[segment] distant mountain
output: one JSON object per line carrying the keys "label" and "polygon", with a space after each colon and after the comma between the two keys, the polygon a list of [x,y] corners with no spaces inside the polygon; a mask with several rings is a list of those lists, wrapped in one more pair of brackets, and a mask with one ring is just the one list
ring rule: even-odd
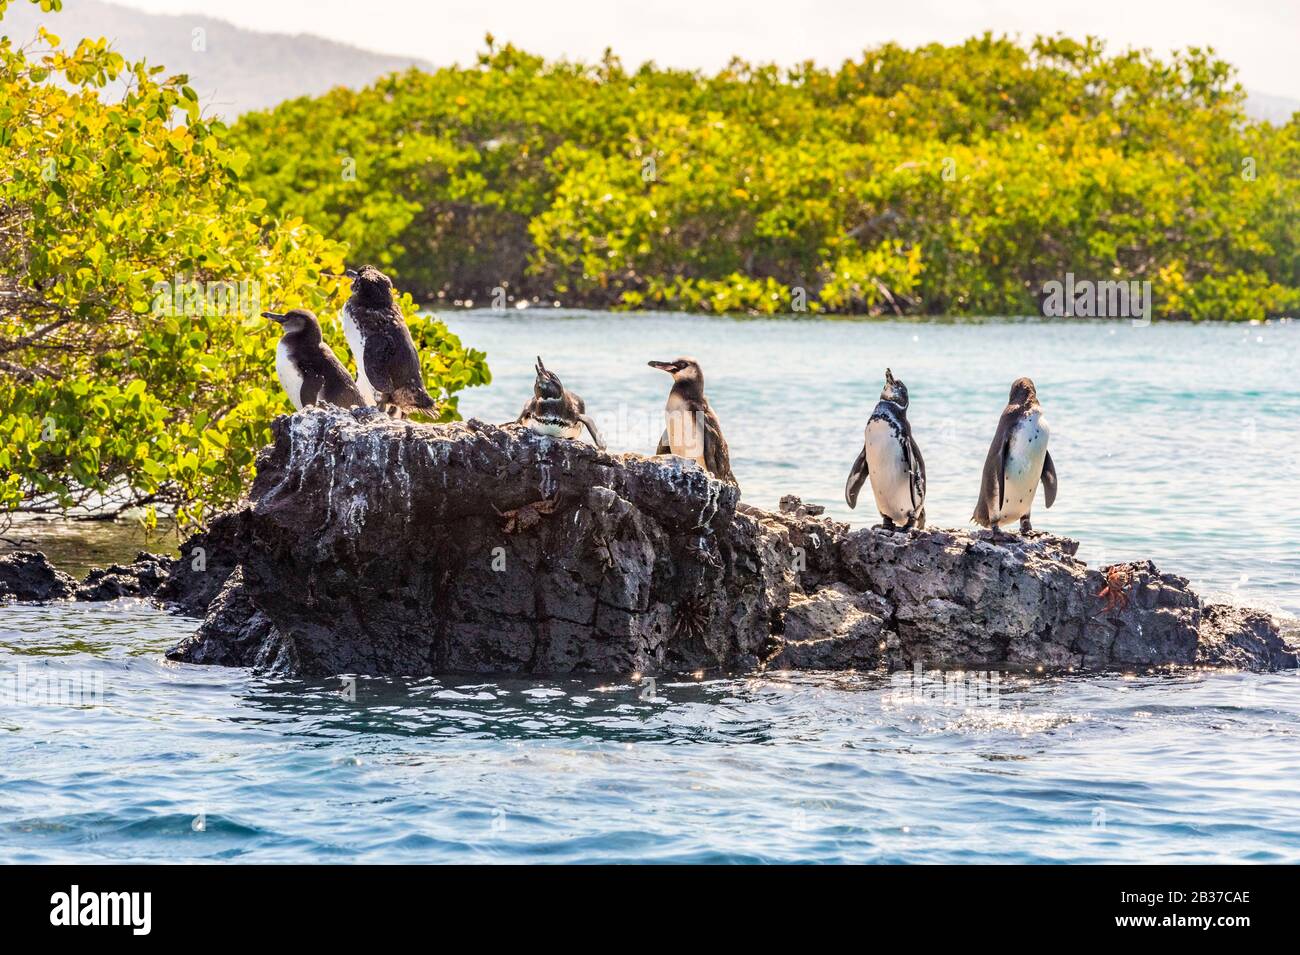
{"label": "distant mountain", "polygon": [[[434,69],[428,61],[373,52],[306,34],[279,34],[250,31],[215,18],[193,15],[158,15],[118,6],[98,0],[64,0],[62,12],[46,14],[24,0],[14,0],[0,22],[0,33],[24,40],[32,36],[40,23],[65,40],[104,36],[129,60],[142,58],[167,67],[169,73],[188,73],[207,111],[231,120],[246,111],[267,108],[297,96],[321,94],[336,86],[365,87],[382,75],[412,67]],[[1285,124],[1300,107],[1300,100],[1260,93],[1247,93],[1246,110],[1251,117]]]}
{"label": "distant mountain", "polygon": [[47,14],[25,0],[12,1],[0,22],[0,32],[21,42],[33,37],[40,23],[69,44],[83,37],[106,37],[128,60],[143,59],[166,66],[168,73],[187,73],[207,112],[231,119],[246,111],[267,108],[294,97],[321,94],[336,86],[363,87],[385,74],[415,66],[432,70],[432,65],[421,60],[372,52],[306,34],[291,35],[249,31],[218,19],[195,15],[157,15],[93,0],[64,0],[62,12]]}
{"label": "distant mountain", "polygon": [[1265,120],[1277,125],[1283,125],[1288,122],[1296,112],[1300,111],[1300,101],[1292,98],[1248,91],[1245,107],[1247,114],[1256,119]]}

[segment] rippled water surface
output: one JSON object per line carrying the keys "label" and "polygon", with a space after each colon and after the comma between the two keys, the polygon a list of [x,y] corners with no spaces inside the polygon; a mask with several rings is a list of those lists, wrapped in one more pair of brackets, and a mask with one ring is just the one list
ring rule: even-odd
{"label": "rippled water surface", "polygon": [[[1002,681],[978,696],[862,675],[791,674],[755,679],[660,681],[651,693],[626,675],[595,679],[360,679],[350,700],[339,682],[271,682],[242,671],[171,665],[160,655],[194,624],[128,600],[111,604],[0,608],[0,859],[7,861],[429,861],[1300,862],[1300,681],[1295,674],[1203,674]],[[701,359],[747,500],[766,506],[792,490],[859,524],[871,516],[845,510],[839,493],[886,363],[910,386],[914,427],[930,468],[930,521],[960,527],[973,504],[980,463],[1012,377],[1034,376],[1050,422],[1061,491],[1056,507],[1035,515],[1039,527],[1081,537],[1089,561],[1151,556],[1208,592],[1293,612],[1300,609],[1300,330],[1295,326],[960,325],[829,322],[738,322],[646,317],[458,316],[451,323],[467,342],[488,351],[496,382],[461,399],[463,412],[493,421],[514,417],[530,385],[532,357],[538,352],[597,413],[614,448],[642,450],[657,437],[667,378],[643,362],[687,352]]]}

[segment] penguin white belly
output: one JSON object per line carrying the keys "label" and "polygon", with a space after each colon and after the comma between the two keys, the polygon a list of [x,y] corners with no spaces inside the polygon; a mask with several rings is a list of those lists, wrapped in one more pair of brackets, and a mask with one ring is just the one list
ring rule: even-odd
{"label": "penguin white belly", "polygon": [[528,428],[536,433],[548,436],[575,439],[580,437],[582,430],[582,423],[570,424],[555,420],[547,420],[530,416],[525,421]]}
{"label": "penguin white belly", "polygon": [[695,418],[684,401],[671,393],[665,409],[666,425],[670,450],[673,455],[684,457],[694,461],[707,470],[704,459],[704,435],[702,426]]}
{"label": "penguin white belly", "polygon": [[364,364],[364,338],[358,325],[352,316],[349,308],[345,306],[342,312],[342,320],[345,336],[352,354],[357,371],[356,381],[358,388],[367,404],[372,405],[376,403],[375,392],[366,375]]}
{"label": "penguin white belly", "polygon": [[296,409],[301,410],[303,406],[301,395],[302,395],[303,377],[291,358],[286,344],[282,339],[277,346],[276,355],[276,370],[278,378]]}
{"label": "penguin white belly", "polygon": [[1016,426],[1011,433],[1005,468],[1003,505],[997,520],[998,524],[1015,522],[1030,514],[1045,460],[1050,432],[1039,411],[1025,416]]}
{"label": "penguin white belly", "polygon": [[864,437],[864,447],[867,459],[869,477],[877,509],[882,515],[897,523],[907,523],[913,510],[910,477],[900,441],[891,424],[887,420],[873,419],[866,427]]}

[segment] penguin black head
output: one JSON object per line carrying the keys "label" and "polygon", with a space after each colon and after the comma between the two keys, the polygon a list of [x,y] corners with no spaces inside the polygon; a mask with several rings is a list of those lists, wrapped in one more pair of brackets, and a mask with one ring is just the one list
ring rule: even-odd
{"label": "penguin black head", "polygon": [[314,313],[306,309],[294,309],[285,313],[263,312],[262,316],[281,325],[284,335],[301,335],[310,340],[320,340],[322,336],[318,320]]}
{"label": "penguin black head", "polygon": [[702,371],[697,361],[688,357],[680,357],[672,361],[648,361],[649,366],[670,373],[675,381],[686,380],[695,380],[702,383],[703,376]]}
{"label": "penguin black head", "polygon": [[880,399],[889,401],[904,409],[908,407],[909,398],[907,388],[904,383],[893,376],[891,370],[886,368],[885,384],[880,395]]}
{"label": "penguin black head", "polygon": [[1026,405],[1037,401],[1036,387],[1033,381],[1026,377],[1021,377],[1014,382],[1011,388],[1009,399],[1009,403],[1015,405]]}
{"label": "penguin black head", "polygon": [[558,376],[545,368],[539,355],[536,362],[536,377],[534,387],[535,397],[556,399],[563,396],[564,388]]}
{"label": "penguin black head", "polygon": [[385,308],[391,306],[393,301],[393,288],[391,280],[382,272],[372,265],[364,265],[357,270],[349,269],[344,273],[352,280],[352,294],[363,305],[374,308]]}

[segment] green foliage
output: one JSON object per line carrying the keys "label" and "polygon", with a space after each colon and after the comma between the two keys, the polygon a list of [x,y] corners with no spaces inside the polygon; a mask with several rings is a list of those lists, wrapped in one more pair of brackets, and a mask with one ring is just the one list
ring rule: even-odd
{"label": "green foliage", "polygon": [[[0,509],[61,510],[76,506],[110,512],[131,505],[174,508],[181,522],[196,522],[240,497],[253,475],[255,452],[268,441],[272,416],[293,410],[274,376],[274,349],[279,329],[259,317],[260,310],[305,305],[321,314],[338,352],[347,355],[335,317],[346,296],[345,283],[329,275],[343,269],[346,247],[293,216],[275,218],[241,180],[250,155],[229,143],[223,124],[203,118],[185,76],[162,77],[160,67],[127,63],[102,40],[83,40],[69,53],[51,33],[24,49],[0,39],[0,407]],[[456,390],[489,380],[483,354],[462,347],[440,322],[412,320],[431,393],[443,399],[441,417],[456,417]],[[131,81],[120,102],[105,102],[103,86],[120,77]]]}
{"label": "green foliage", "polygon": [[1158,316],[1239,319],[1294,313],[1300,304],[1300,256],[1294,224],[1300,201],[1300,118],[1281,128],[1246,121],[1230,69],[1208,51],[1192,49],[1162,61],[1142,51],[1108,55],[1098,41],[1043,37],[1027,47],[987,34],[956,46],[878,47],[832,71],[807,65],[787,70],[736,62],[714,76],[645,66],[630,72],[609,54],[597,65],[551,62],[491,42],[475,67],[393,75],[360,92],[341,89],[242,118],[233,134],[253,158],[246,175],[274,210],[303,219],[395,271],[419,294],[482,302],[497,285],[518,294],[594,306],[659,306],[716,311],[787,312],[801,289],[809,311],[997,314],[1037,312],[1043,283],[1073,271],[1079,278],[1151,280]]}

